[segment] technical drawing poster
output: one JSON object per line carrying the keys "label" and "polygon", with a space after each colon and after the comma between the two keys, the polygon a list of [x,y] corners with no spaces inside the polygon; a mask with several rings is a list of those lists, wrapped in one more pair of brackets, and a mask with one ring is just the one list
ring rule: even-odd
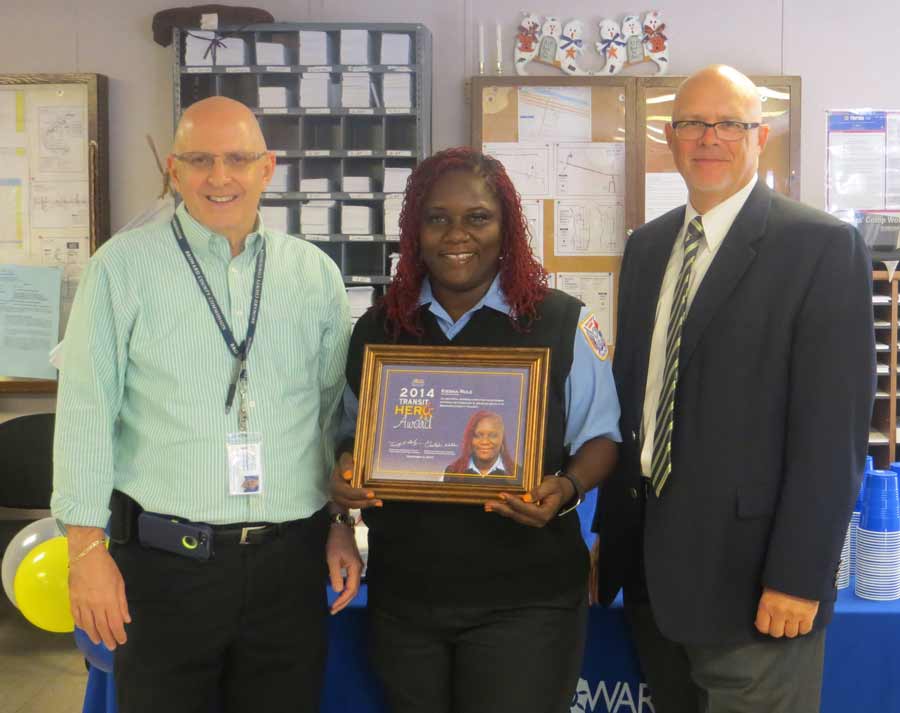
{"label": "technical drawing poster", "polygon": [[569,294],[582,301],[595,316],[599,322],[601,331],[608,345],[612,345],[616,342],[612,327],[613,293],[613,273],[607,272],[556,272],[556,288]]}
{"label": "technical drawing poster", "polygon": [[516,189],[522,197],[549,197],[552,191],[551,176],[553,157],[553,147],[546,143],[484,143],[483,152],[499,160],[504,166]]}
{"label": "technical drawing poster", "polygon": [[554,252],[556,256],[610,256],[621,255],[624,251],[625,234],[624,221],[624,204],[621,200],[581,199],[559,199],[555,204],[554,237]]}
{"label": "technical drawing poster", "polygon": [[590,142],[591,138],[591,88],[587,86],[566,87],[562,86],[523,86],[518,88],[518,137],[520,142],[551,141],[549,142],[572,141]]}
{"label": "technical drawing poster", "polygon": [[555,195],[559,197],[570,196],[616,196],[624,200],[625,186],[625,147],[623,143],[612,142],[598,143],[559,143],[556,150]]}
{"label": "technical drawing poster", "polygon": [[75,106],[43,106],[38,108],[38,145],[39,173],[83,173],[86,169],[85,165],[87,136],[83,108]]}

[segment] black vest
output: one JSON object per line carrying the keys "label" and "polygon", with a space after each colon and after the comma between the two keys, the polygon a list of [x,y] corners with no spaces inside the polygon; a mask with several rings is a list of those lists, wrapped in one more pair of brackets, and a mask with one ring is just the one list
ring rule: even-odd
{"label": "black vest", "polygon": [[[368,594],[376,603],[408,599],[475,606],[533,603],[584,587],[587,575],[587,555],[576,512],[554,520],[541,529],[524,526],[483,510],[480,506],[385,501],[383,508],[364,510],[364,518],[369,528]],[[551,351],[547,419],[544,448],[544,474],[551,474],[564,467],[567,456],[563,445],[566,425],[565,383],[572,365],[574,340],[581,304],[576,299],[552,289],[538,308],[537,319],[521,322],[522,331],[517,330],[507,315],[487,307],[478,310],[457,337],[449,341],[426,306],[418,311],[425,333],[420,337],[403,333],[394,340],[386,326],[384,309],[373,308],[356,323],[350,343],[346,373],[349,386],[358,397],[364,344],[390,343],[444,346],[549,347]]]}

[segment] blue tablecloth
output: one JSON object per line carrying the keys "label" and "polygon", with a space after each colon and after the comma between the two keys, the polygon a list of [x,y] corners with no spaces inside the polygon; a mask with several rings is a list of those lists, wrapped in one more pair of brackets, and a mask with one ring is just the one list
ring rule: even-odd
{"label": "blue tablecloth", "polygon": [[[900,602],[870,602],[855,597],[851,588],[840,592],[833,622],[828,628],[821,713],[847,713],[861,711],[900,713]],[[628,635],[620,599],[609,609],[594,607],[590,611],[588,642],[572,713],[649,713],[653,711],[648,690],[641,681],[636,655]],[[387,710],[367,658],[366,593],[364,589],[349,608],[330,619],[329,650],[322,713],[383,713]],[[91,668],[85,695],[84,713],[117,713],[112,676]],[[583,532],[589,537],[589,518],[593,511],[592,499],[580,508]]]}

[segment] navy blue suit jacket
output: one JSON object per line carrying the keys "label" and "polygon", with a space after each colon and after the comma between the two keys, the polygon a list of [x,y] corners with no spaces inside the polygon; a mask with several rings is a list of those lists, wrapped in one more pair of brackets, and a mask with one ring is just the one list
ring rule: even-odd
{"label": "navy blue suit jacket", "polygon": [[755,638],[755,612],[763,586],[821,603],[815,626],[821,627],[831,618],[841,548],[864,466],[876,379],[870,255],[855,228],[771,191],[761,181],[751,192],[700,285],[683,327],[670,476],[660,498],[650,493],[644,510],[641,504],[640,431],[652,331],[661,281],[686,209],[676,209],[638,229],[628,241],[621,271],[614,373],[621,406],[622,447],[616,470],[602,487],[593,526],[599,537],[599,586],[602,602],[610,602],[622,585],[637,583],[641,540],[647,589],[659,628],[670,639],[684,643],[733,643]]}

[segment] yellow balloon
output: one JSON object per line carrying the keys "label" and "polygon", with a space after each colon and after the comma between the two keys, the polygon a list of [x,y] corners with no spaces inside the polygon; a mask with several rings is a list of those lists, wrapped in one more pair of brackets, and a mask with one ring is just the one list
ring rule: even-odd
{"label": "yellow balloon", "polygon": [[37,546],[29,552],[17,569],[14,581],[14,590],[19,609],[29,622],[42,629],[58,633],[73,632],[74,624],[70,609],[68,583],[68,549],[66,537],[55,537]]}

